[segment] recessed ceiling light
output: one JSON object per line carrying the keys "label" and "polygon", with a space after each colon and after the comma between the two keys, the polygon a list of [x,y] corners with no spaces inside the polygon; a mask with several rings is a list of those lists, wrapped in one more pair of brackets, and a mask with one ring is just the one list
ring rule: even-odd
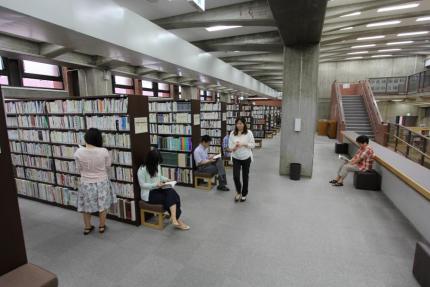
{"label": "recessed ceiling light", "polygon": [[350,47],[353,49],[362,48],[373,47],[377,45],[375,44],[368,44],[366,45],[359,45]]}
{"label": "recessed ceiling light", "polygon": [[215,26],[204,28],[208,31],[211,32],[224,30],[238,28],[243,26],[225,26],[221,25],[219,26]]}
{"label": "recessed ceiling light", "polygon": [[385,36],[383,35],[377,35],[377,36],[361,37],[356,39],[359,41],[369,40],[374,39],[378,39],[385,38]]}
{"label": "recessed ceiling light", "polygon": [[354,57],[344,58],[347,60],[361,59],[364,57],[360,56],[356,56],[358,57]]}
{"label": "recessed ceiling light", "polygon": [[394,99],[390,101],[397,102],[401,102],[404,100],[402,99]]}
{"label": "recessed ceiling light", "polygon": [[400,48],[394,48],[390,49],[383,49],[377,51],[379,52],[386,52],[399,51],[403,49]]}
{"label": "recessed ceiling light", "polygon": [[399,24],[402,22],[399,20],[394,20],[392,21],[377,22],[375,23],[367,24],[366,27],[375,27],[379,26],[392,25]]}
{"label": "recessed ceiling light", "polygon": [[359,11],[351,13],[348,14],[342,15],[339,17],[347,17],[360,15],[362,13]]}
{"label": "recessed ceiling light", "polygon": [[377,12],[385,12],[397,10],[406,9],[414,8],[419,6],[421,4],[417,3],[408,3],[410,4],[405,4],[393,6],[384,7],[377,10]]}
{"label": "recessed ceiling light", "polygon": [[237,50],[233,52],[237,53],[239,52],[241,52]]}
{"label": "recessed ceiling light", "polygon": [[422,35],[427,34],[430,32],[428,31],[416,31],[418,32],[414,32],[400,33],[396,35],[399,37],[409,36]]}
{"label": "recessed ceiling light", "polygon": [[373,58],[386,57],[390,57],[393,55],[388,54],[385,54],[381,55],[376,55],[370,56]]}
{"label": "recessed ceiling light", "polygon": [[339,30],[343,31],[346,30],[350,30],[354,28],[351,26],[349,27],[347,27],[339,29]]}
{"label": "recessed ceiling light", "polygon": [[387,45],[401,45],[413,43],[415,41],[401,41],[399,42],[391,42],[385,44]]}
{"label": "recessed ceiling light", "polygon": [[367,51],[359,51],[357,52],[353,52],[347,53],[348,55],[361,54],[366,54],[369,52]]}
{"label": "recessed ceiling light", "polygon": [[416,19],[417,22],[424,21],[429,21],[430,20],[430,16],[425,16],[427,17],[420,17]]}

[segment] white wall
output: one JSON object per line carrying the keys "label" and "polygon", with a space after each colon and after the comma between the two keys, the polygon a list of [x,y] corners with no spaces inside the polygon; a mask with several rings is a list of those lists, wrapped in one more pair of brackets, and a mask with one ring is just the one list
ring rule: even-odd
{"label": "white wall", "polygon": [[383,102],[379,102],[377,103],[382,117],[385,122],[393,122],[394,124],[396,116],[406,116],[409,112],[411,116],[419,116],[419,107],[411,104],[400,102],[393,102],[385,101]]}

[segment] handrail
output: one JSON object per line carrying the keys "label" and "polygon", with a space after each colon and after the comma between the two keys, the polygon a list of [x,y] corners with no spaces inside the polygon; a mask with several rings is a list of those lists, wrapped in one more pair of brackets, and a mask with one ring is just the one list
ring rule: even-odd
{"label": "handrail", "polygon": [[[407,175],[405,174],[397,168],[392,165],[384,160],[377,154],[375,154],[375,160],[384,167],[413,189],[427,200],[430,200],[430,190]],[[354,141],[356,140],[352,138],[346,134],[344,134],[345,139],[346,138],[352,143],[358,146],[358,144]]]}

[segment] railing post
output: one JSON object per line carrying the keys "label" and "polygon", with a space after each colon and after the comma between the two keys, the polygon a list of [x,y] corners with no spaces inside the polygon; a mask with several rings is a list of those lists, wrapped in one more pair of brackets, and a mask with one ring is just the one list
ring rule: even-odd
{"label": "railing post", "polygon": [[394,149],[396,153],[397,152],[398,140],[398,139],[400,135],[400,127],[398,124],[396,127],[396,134],[395,141],[395,145]]}
{"label": "railing post", "polygon": [[406,157],[409,158],[410,145],[412,145],[411,141],[412,137],[412,133],[409,129],[408,133],[407,138],[406,142],[407,140],[406,153]]}
{"label": "railing post", "polygon": [[424,138],[423,139],[422,153],[423,153],[421,157],[421,165],[424,166],[425,162],[425,156],[427,148],[427,140],[428,139]]}

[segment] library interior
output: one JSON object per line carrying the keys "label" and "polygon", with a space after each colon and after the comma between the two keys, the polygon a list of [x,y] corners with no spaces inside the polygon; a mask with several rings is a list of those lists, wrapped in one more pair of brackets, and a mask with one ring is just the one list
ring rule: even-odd
{"label": "library interior", "polygon": [[240,287],[290,286],[299,287],[430,287],[430,0],[66,0],[0,0],[0,230],[0,287]]}

